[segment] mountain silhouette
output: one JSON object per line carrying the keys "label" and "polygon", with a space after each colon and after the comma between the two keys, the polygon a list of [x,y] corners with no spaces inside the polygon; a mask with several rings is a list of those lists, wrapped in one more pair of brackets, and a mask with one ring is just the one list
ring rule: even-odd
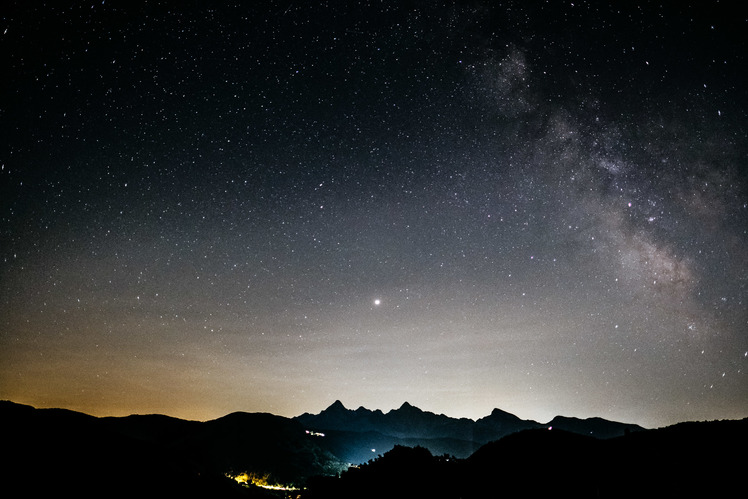
{"label": "mountain silhouette", "polygon": [[[347,410],[339,400],[318,414],[287,418],[266,413],[235,412],[209,422],[188,421],[161,415],[139,415],[99,418],[65,409],[40,409],[0,400],[0,424],[6,464],[0,468],[0,494],[4,497],[74,493],[76,497],[284,497],[285,493],[241,486],[227,476],[246,472],[270,482],[298,485],[294,495],[304,499],[348,497],[368,498],[388,495],[453,499],[503,496],[542,497],[728,497],[743,484],[742,453],[748,442],[748,420],[683,423],[653,430],[597,418],[581,419],[558,416],[546,424],[524,420],[498,409],[476,421],[431,413],[408,404],[387,412],[362,408]],[[317,423],[336,425],[341,429],[321,430]]]}
{"label": "mountain silhouette", "polygon": [[[379,410],[374,411],[361,407],[355,410],[347,409],[341,401],[337,400],[318,414],[305,413],[295,418],[307,427],[326,432],[332,442],[346,441],[345,449],[337,445],[333,451],[343,460],[354,464],[363,462],[391,449],[397,445],[421,446],[438,455],[447,454],[460,458],[467,457],[484,444],[523,430],[556,427],[574,433],[602,438],[610,438],[623,435],[628,432],[644,430],[638,425],[605,420],[601,418],[580,419],[558,416],[548,423],[543,424],[530,420],[523,420],[514,415],[496,408],[490,415],[476,421],[466,418],[454,418],[422,410],[406,402],[398,408],[385,413]],[[371,455],[371,449],[378,451]]]}
{"label": "mountain silhouette", "polygon": [[12,497],[20,491],[43,492],[47,485],[50,492],[75,491],[76,497],[91,497],[111,494],[132,496],[197,497],[263,497],[262,490],[249,491],[226,477],[227,473],[253,472],[280,483],[301,483],[312,475],[337,474],[345,465],[319,445],[319,440],[307,434],[300,423],[291,419],[262,413],[235,413],[207,422],[186,421],[159,415],[98,418],[77,412],[58,409],[40,409],[0,400],[0,425],[4,432],[2,451],[9,462],[2,470],[0,477],[0,496]]}
{"label": "mountain silhouette", "polygon": [[[123,432],[118,431],[114,419],[101,419],[76,412],[58,409],[41,409],[0,401],[0,425],[4,432],[2,448],[6,463],[2,468],[0,483],[0,495],[5,497],[40,496],[69,492],[77,497],[124,496],[167,496],[178,495],[189,497],[211,494],[215,497],[236,497],[239,491],[236,486],[220,475],[207,473],[202,465],[151,438],[139,438],[137,425],[145,423],[146,419],[125,421],[130,430]],[[173,420],[175,433],[181,433],[183,421]],[[163,418],[148,419],[163,428]],[[154,428],[145,431],[155,436],[159,432]]]}

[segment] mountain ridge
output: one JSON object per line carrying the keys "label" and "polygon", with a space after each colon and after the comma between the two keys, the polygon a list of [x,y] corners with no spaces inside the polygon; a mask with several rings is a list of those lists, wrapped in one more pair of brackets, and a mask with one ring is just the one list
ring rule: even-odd
{"label": "mountain ridge", "polygon": [[[539,422],[532,420],[523,420],[517,416],[507,411],[497,408],[493,408],[490,414],[476,419],[465,417],[455,417],[440,413],[436,413],[422,409],[405,400],[399,407],[391,409],[386,412],[380,409],[369,409],[364,406],[360,406],[355,409],[347,408],[340,399],[336,400],[316,414],[308,412],[303,413],[297,416],[293,416],[292,419],[304,419],[310,416],[318,416],[322,414],[334,413],[338,414],[342,413],[375,414],[385,416],[410,411],[418,413],[448,418],[452,420],[464,420],[478,423],[489,418],[496,418],[500,417],[522,421],[530,421],[538,424],[542,426],[549,426],[559,419],[564,420],[588,421],[597,420],[619,423],[618,422],[597,416],[583,418],[572,416],[556,415],[546,423]],[[650,429],[641,426],[635,423],[620,423],[622,424],[636,426],[642,429]]]}
{"label": "mountain ridge", "polygon": [[[548,424],[524,419],[498,408],[493,409],[489,415],[479,419],[457,418],[422,410],[406,401],[399,407],[385,413],[380,410],[373,411],[362,406],[355,410],[349,409],[339,400],[335,401],[317,414],[305,413],[292,418],[317,431],[334,432],[344,432],[349,438],[357,433],[361,435],[360,452],[345,455],[353,462],[366,456],[365,450],[374,440],[362,437],[366,434],[376,434],[391,438],[388,450],[403,441],[414,442],[434,452],[436,448],[434,442],[439,442],[439,451],[445,450],[457,457],[466,457],[482,445],[523,430],[553,427],[571,432],[598,438],[610,438],[646,429],[638,425],[607,420],[599,417],[583,419],[556,415]],[[443,445],[449,438],[455,442],[455,446]]]}

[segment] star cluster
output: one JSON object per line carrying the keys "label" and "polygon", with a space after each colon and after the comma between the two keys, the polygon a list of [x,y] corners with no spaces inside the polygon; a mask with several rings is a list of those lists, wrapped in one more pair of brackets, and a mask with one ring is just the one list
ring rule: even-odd
{"label": "star cluster", "polygon": [[539,421],[558,415],[599,416],[654,426],[686,420],[743,417],[748,409],[746,279],[748,211],[746,152],[746,12],[739,7],[582,2],[206,2],[162,2],[13,2],[0,18],[0,54],[7,76],[0,84],[0,198],[0,397],[40,406],[62,406],[97,414],[162,413],[201,420],[240,410],[292,415],[321,409],[337,398],[354,407],[393,408],[407,401],[424,409],[453,416],[484,417],[495,407]]}

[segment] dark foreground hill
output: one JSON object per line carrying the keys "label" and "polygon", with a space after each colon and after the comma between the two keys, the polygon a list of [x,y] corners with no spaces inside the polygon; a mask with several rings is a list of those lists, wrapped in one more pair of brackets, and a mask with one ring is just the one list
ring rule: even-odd
{"label": "dark foreground hill", "polygon": [[[357,432],[354,426],[324,436],[296,420],[262,413],[235,413],[207,422],[187,421],[159,415],[100,418],[62,409],[39,409],[0,400],[0,425],[4,466],[0,468],[0,497],[74,496],[79,497],[286,497],[284,492],[241,486],[227,476],[245,472],[271,483],[296,484],[303,499],[347,497],[439,497],[443,498],[512,497],[728,497],[743,477],[744,451],[748,442],[748,420],[681,424],[657,430],[625,431],[623,435],[610,438],[595,438],[581,420],[553,420],[574,427],[583,434],[548,427],[519,430],[483,445],[463,460],[417,444],[425,441],[437,449],[478,443],[465,438],[482,434],[479,425],[470,430],[470,420],[456,420],[408,406],[390,418],[378,411],[351,411],[335,406],[339,419],[352,425],[351,412],[357,417],[374,415],[392,425]],[[346,467],[342,456],[360,451],[358,446],[365,440],[381,446],[360,466]],[[493,427],[509,428],[520,419],[497,410],[490,416]],[[601,433],[630,429],[617,423],[594,420],[589,422]],[[394,439],[404,442],[386,450]],[[400,432],[394,437],[380,432]]]}
{"label": "dark foreground hill", "polygon": [[465,499],[493,497],[576,498],[744,497],[745,447],[748,442],[748,419],[738,421],[724,421],[682,424],[662,429],[643,431],[609,439],[599,439],[562,430],[524,430],[483,446],[469,458],[463,460],[433,455],[426,449],[397,446],[377,459],[342,474],[340,478],[322,477],[312,480],[302,495],[302,499],[317,499],[403,497],[425,497],[445,499]]}
{"label": "dark foreground hill", "polygon": [[487,444],[465,461],[465,482],[469,484],[467,497],[476,497],[486,491],[480,480],[499,469],[505,490],[531,497],[606,497],[611,498],[650,497],[741,497],[745,471],[744,450],[748,441],[748,419],[738,421],[721,421],[679,424],[670,427],[633,433],[610,439],[597,439],[562,431],[533,430],[511,435],[499,441]]}
{"label": "dark foreground hill", "polygon": [[0,497],[56,495],[62,492],[75,492],[76,497],[159,497],[262,497],[268,494],[258,489],[252,490],[240,486],[225,475],[252,472],[273,482],[286,483],[302,482],[311,475],[337,474],[344,466],[334,456],[320,446],[318,441],[306,433],[300,423],[287,418],[266,414],[235,413],[209,422],[186,421],[159,415],[147,415],[118,418],[100,418],[62,409],[41,409],[0,401],[0,427],[2,431],[2,454],[6,463],[0,472]]}

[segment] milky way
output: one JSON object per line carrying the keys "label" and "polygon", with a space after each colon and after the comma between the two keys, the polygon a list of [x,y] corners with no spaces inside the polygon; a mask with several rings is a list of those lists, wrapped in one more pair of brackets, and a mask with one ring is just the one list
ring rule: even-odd
{"label": "milky way", "polygon": [[154,412],[205,420],[238,410],[293,415],[318,411],[339,398],[347,407],[394,408],[406,402],[434,412],[479,419],[495,407],[542,422],[555,416],[602,417],[653,426],[688,420],[746,417],[748,410],[748,314],[746,304],[748,217],[746,10],[738,7],[664,7],[648,2],[434,2],[105,2],[15,2],[1,14],[0,53],[4,69],[1,98],[0,397],[41,407],[65,407],[103,416]]}

